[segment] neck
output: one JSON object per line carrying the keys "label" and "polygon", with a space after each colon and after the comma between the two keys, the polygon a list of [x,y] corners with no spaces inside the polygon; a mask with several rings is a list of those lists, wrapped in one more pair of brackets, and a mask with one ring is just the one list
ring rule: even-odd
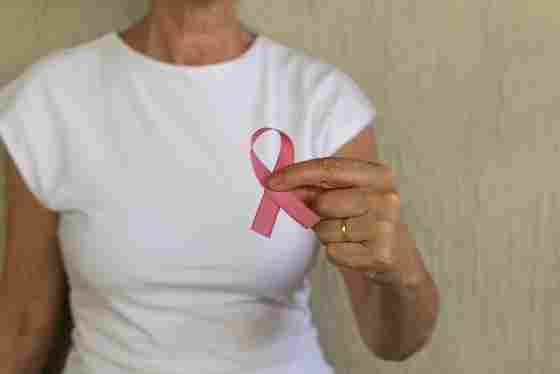
{"label": "neck", "polygon": [[237,0],[152,0],[152,6],[148,14],[138,23],[132,26],[122,34],[123,39],[134,48],[161,61],[175,64],[196,65],[214,64],[235,58],[245,52],[253,40],[253,35],[245,30],[237,15]]}

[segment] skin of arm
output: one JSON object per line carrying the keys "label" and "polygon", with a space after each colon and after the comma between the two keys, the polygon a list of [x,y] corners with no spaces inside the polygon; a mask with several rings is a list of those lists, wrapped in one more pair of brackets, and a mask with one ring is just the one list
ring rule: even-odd
{"label": "skin of arm", "polygon": [[10,156],[5,154],[5,170],[7,189],[7,211],[5,215],[7,223],[4,266],[1,270],[0,283],[0,374],[37,374],[46,367],[56,371],[61,365],[62,355],[66,349],[64,341],[69,327],[64,323],[68,320],[69,310],[67,302],[68,294],[68,287],[57,236],[58,214],[42,206],[29,191]]}
{"label": "skin of arm", "polygon": [[[351,299],[352,308],[362,337],[370,350],[374,355],[385,360],[402,361],[407,359],[427,345],[433,333],[439,311],[439,292],[418,251],[406,224],[399,223],[394,246],[409,254],[408,264],[411,276],[399,286],[388,286],[373,282],[358,271],[344,267],[339,267]],[[351,141],[340,148],[333,156],[377,162],[378,158],[375,134],[375,128],[368,126]]]}

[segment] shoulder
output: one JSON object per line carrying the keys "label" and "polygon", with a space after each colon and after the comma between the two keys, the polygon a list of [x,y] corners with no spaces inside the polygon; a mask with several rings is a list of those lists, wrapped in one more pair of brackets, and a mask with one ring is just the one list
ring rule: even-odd
{"label": "shoulder", "polygon": [[274,68],[281,74],[287,74],[292,80],[296,80],[302,85],[306,92],[311,93],[316,91],[320,92],[335,91],[341,86],[357,86],[356,82],[349,73],[329,62],[325,59],[305,50],[290,46],[284,43],[268,37],[264,37],[265,44],[267,45],[267,54],[272,57],[275,64]]}
{"label": "shoulder", "polygon": [[71,46],[63,47],[53,50],[39,59],[34,64],[37,71],[41,71],[45,74],[55,75],[60,74],[67,74],[73,71],[79,72],[97,62],[101,57],[105,49],[109,44],[110,33],[105,33],[88,40],[77,43]]}
{"label": "shoulder", "polygon": [[73,46],[56,48],[39,57],[28,65],[13,79],[3,85],[0,91],[0,97],[4,98],[13,96],[21,91],[36,90],[48,90],[57,87],[61,88],[68,83],[79,83],[75,80],[81,77],[87,77],[92,68],[100,58],[100,46],[106,37],[104,35],[91,40],[79,43]]}

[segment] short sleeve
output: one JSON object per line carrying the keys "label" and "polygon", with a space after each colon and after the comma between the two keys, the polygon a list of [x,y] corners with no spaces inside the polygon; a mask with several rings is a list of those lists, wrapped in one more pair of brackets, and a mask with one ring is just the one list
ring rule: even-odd
{"label": "short sleeve", "polygon": [[343,145],[350,141],[363,129],[369,125],[374,125],[376,114],[376,110],[373,103],[359,85],[354,81],[350,75],[338,69],[334,68],[317,87],[313,104],[312,113],[316,136],[314,145],[316,157],[327,157],[333,154]]}
{"label": "short sleeve", "polygon": [[57,164],[56,160],[59,153],[56,146],[56,134],[52,125],[52,115],[50,115],[46,89],[45,85],[41,82],[41,72],[39,62],[27,68],[20,76],[4,85],[0,86],[0,135],[4,148],[12,158],[27,187],[42,205],[52,210],[57,210],[52,197],[52,192],[54,188],[54,174]]}

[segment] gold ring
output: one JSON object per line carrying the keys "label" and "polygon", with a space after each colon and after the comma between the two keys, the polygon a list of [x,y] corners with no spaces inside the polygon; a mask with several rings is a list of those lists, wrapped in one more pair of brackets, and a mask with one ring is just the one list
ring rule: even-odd
{"label": "gold ring", "polygon": [[350,240],[348,233],[349,232],[346,218],[345,218],[343,219],[342,220],[341,229],[343,240],[343,241],[347,242],[351,241]]}

